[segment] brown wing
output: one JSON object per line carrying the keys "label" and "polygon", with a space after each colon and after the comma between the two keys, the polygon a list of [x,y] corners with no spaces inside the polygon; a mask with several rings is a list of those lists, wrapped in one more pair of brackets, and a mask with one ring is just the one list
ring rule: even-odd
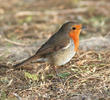
{"label": "brown wing", "polygon": [[40,56],[44,56],[56,51],[63,48],[68,45],[69,41],[69,37],[68,36],[64,36],[64,34],[62,37],[60,33],[60,35],[58,34],[54,34],[46,43],[41,46],[41,48],[37,51],[36,55]]}

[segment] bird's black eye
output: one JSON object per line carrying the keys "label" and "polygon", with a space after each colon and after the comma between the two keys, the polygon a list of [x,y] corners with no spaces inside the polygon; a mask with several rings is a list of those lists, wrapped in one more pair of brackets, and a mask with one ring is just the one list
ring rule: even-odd
{"label": "bird's black eye", "polygon": [[77,28],[73,27],[72,26],[72,30],[75,30]]}

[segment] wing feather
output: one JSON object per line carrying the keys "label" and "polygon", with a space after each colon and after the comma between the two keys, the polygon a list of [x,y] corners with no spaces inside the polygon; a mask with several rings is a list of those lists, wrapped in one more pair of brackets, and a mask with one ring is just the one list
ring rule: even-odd
{"label": "wing feather", "polygon": [[53,52],[55,52],[67,46],[70,41],[69,42],[69,37],[67,36],[62,36],[58,34],[54,34],[46,43],[41,46],[41,48],[35,53],[39,56],[44,56],[49,54]]}

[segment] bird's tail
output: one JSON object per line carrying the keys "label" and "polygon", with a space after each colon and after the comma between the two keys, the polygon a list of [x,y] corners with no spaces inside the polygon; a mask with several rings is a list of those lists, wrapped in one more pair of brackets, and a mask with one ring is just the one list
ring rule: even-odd
{"label": "bird's tail", "polygon": [[38,58],[39,57],[35,55],[33,56],[32,56],[29,58],[15,65],[13,65],[13,69],[14,67],[15,69],[25,65],[32,62],[33,61],[37,60]]}

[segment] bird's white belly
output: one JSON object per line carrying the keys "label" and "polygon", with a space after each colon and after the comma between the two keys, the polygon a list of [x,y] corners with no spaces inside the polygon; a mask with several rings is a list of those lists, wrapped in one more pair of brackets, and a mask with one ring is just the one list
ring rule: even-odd
{"label": "bird's white belly", "polygon": [[[52,63],[57,66],[60,66],[65,64],[70,61],[75,54],[74,48],[74,44],[72,40],[72,44],[70,40],[70,44],[67,45],[67,47],[66,47],[61,50],[57,51],[57,52],[52,54],[50,60],[49,58],[50,63]],[[68,46],[68,45],[69,45],[70,46]]]}

